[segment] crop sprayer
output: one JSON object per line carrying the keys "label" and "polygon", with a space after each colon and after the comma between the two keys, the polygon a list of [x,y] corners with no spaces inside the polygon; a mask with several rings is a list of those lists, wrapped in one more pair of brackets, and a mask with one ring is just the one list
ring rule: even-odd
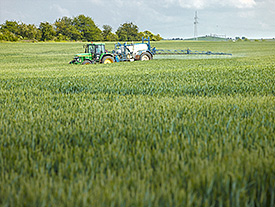
{"label": "crop sprayer", "polygon": [[105,64],[117,62],[134,61],[140,60],[143,61],[152,60],[155,55],[233,55],[229,53],[218,52],[204,51],[198,52],[200,51],[191,51],[190,49],[184,50],[167,50],[152,48],[150,42],[150,38],[142,38],[142,43],[133,43],[129,44],[125,43],[123,44],[119,43],[115,44],[115,48],[112,52],[108,52],[105,48],[105,43],[91,43],[84,45],[85,53],[77,54],[74,58],[69,64],[84,64],[82,65],[88,64],[101,63]]}

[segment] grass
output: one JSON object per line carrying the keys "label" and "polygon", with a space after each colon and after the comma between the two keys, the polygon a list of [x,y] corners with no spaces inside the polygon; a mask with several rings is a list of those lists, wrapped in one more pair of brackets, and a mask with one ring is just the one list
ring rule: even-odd
{"label": "grass", "polygon": [[[146,62],[131,62],[106,65],[68,65],[73,55],[82,51],[82,43],[1,43],[0,54],[0,206],[271,206],[275,206],[275,85],[274,42],[200,42],[164,41],[153,43],[155,47],[165,49],[179,49],[208,50],[234,53],[231,58],[221,59],[212,58],[202,59],[163,59]],[[112,43],[107,43],[107,49],[112,50]]]}

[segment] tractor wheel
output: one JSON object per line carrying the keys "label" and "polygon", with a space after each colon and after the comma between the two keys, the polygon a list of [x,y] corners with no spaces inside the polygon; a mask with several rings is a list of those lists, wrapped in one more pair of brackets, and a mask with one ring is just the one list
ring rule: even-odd
{"label": "tractor wheel", "polygon": [[102,59],[102,63],[105,64],[114,63],[115,61],[113,57],[111,56],[106,56]]}
{"label": "tractor wheel", "polygon": [[140,59],[142,61],[147,61],[152,59],[151,55],[147,52],[145,52],[141,54]]}
{"label": "tractor wheel", "polygon": [[89,60],[84,60],[82,63],[82,65],[86,65],[91,64],[93,63]]}

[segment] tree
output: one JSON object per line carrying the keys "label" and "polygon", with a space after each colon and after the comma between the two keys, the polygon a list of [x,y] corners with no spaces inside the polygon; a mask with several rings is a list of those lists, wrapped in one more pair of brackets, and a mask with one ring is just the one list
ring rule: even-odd
{"label": "tree", "polygon": [[144,36],[145,38],[145,36],[144,32],[139,32],[138,35],[138,39],[141,40]]}
{"label": "tree", "polygon": [[73,20],[71,18],[65,17],[60,18],[57,20],[56,21],[54,25],[55,25],[57,37],[62,39],[63,40],[81,40],[81,34],[76,28],[73,24]]}
{"label": "tree", "polygon": [[17,22],[15,21],[6,21],[5,23],[1,25],[0,32],[0,40],[9,41],[16,41],[20,38],[18,37],[19,35],[19,26]]}
{"label": "tree", "polygon": [[51,25],[51,24],[47,22],[43,23],[44,22],[40,23],[39,29],[41,32],[41,39],[39,40],[45,41],[49,40],[53,40],[56,34],[55,30],[54,29],[53,25]]}
{"label": "tree", "polygon": [[159,41],[163,39],[160,35],[161,34],[159,34],[155,35],[156,42],[157,41]]}
{"label": "tree", "polygon": [[1,26],[1,30],[4,31],[2,30],[8,31],[14,34],[15,35],[19,35],[19,24],[15,21],[8,21],[8,20],[2,25]]}
{"label": "tree", "polygon": [[103,25],[103,29],[102,34],[104,42],[105,41],[117,41],[118,39],[117,35],[113,33],[112,32],[112,27],[108,25]]}
{"label": "tree", "polygon": [[18,39],[18,37],[13,33],[7,30],[1,30],[0,33],[0,40],[9,41],[17,41]]}
{"label": "tree", "polygon": [[138,40],[138,27],[131,22],[132,23],[125,23],[121,25],[120,26],[116,32],[117,35],[120,41],[131,41]]}
{"label": "tree", "polygon": [[144,32],[145,38],[149,38],[148,37],[152,40],[154,40],[154,34],[151,32],[147,30],[145,31]]}
{"label": "tree", "polygon": [[27,25],[23,23],[22,22],[19,26],[20,36],[21,34],[22,38],[30,40],[38,39],[42,38],[39,36],[39,32],[36,26],[32,24]]}
{"label": "tree", "polygon": [[109,35],[110,35],[112,31],[112,27],[108,25],[103,25],[103,29],[102,34],[104,40],[107,41],[109,40],[107,40]]}
{"label": "tree", "polygon": [[83,15],[79,15],[79,16],[74,18],[73,21],[73,25],[76,29],[81,35],[82,36],[82,40],[87,41],[98,41],[102,39],[101,30],[97,27],[92,19]]}
{"label": "tree", "polygon": [[145,37],[143,38],[148,38],[149,36],[150,40],[155,41],[159,41],[163,39],[159,34],[155,35],[151,32],[147,30],[143,32],[140,32],[139,34],[140,38]]}

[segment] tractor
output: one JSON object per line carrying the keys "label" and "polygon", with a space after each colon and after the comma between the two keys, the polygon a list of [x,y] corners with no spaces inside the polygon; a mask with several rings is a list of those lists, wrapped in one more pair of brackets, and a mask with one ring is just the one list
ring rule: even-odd
{"label": "tractor", "polygon": [[118,43],[115,45],[115,49],[111,52],[113,53],[108,52],[105,48],[105,44],[103,43],[90,43],[83,46],[85,50],[85,53],[77,54],[74,59],[69,63],[72,64],[84,64],[82,65],[90,64],[101,63],[105,64],[117,62],[129,61],[133,61],[140,60],[145,61],[153,59],[153,55],[156,53],[156,49],[151,47],[149,38],[147,39],[143,38],[141,43],[133,43],[129,44],[125,43],[124,44]]}
{"label": "tractor", "polygon": [[69,63],[72,64],[81,64],[85,65],[87,64],[102,63],[106,64],[107,63],[111,63],[115,62],[113,54],[108,53],[108,52],[105,48],[105,44],[103,43],[90,43],[88,44],[83,46],[85,50],[85,53],[77,54],[74,59]]}

